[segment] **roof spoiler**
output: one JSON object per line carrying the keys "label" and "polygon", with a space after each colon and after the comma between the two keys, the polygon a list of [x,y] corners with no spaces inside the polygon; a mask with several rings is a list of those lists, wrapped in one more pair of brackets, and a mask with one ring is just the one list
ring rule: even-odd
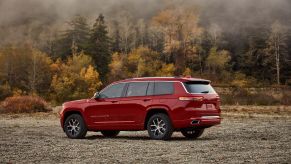
{"label": "roof spoiler", "polygon": [[193,84],[209,84],[212,82],[210,80],[198,79],[191,79],[190,81],[190,79],[186,82],[184,83],[186,83],[190,84],[188,83]]}

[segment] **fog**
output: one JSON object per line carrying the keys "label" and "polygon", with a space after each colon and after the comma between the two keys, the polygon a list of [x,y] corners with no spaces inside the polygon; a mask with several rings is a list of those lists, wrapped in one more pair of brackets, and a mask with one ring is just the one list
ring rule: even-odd
{"label": "fog", "polygon": [[111,20],[118,16],[123,11],[128,11],[131,16],[135,19],[141,19],[148,20],[164,8],[176,6],[190,6],[199,10],[200,16],[200,25],[205,26],[214,23],[232,32],[237,32],[238,28],[249,26],[268,25],[277,20],[290,27],[291,23],[291,0],[0,0],[0,31],[1,43],[16,39],[23,35],[28,35],[28,33],[33,33],[41,27],[40,30],[42,30],[47,26],[63,25],[75,15],[79,14],[88,17],[92,22],[100,13],[104,13],[106,20]]}

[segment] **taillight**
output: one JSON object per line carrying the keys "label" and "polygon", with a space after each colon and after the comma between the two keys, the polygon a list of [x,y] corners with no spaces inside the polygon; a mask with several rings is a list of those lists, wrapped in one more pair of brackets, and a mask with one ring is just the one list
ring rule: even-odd
{"label": "taillight", "polygon": [[204,98],[202,97],[179,97],[179,100],[184,101],[203,101]]}

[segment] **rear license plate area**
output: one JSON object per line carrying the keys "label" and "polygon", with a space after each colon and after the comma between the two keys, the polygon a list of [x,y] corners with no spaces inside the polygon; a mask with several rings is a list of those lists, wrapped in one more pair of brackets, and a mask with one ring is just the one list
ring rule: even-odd
{"label": "rear license plate area", "polygon": [[206,109],[210,110],[213,109],[214,109],[214,105],[212,104],[206,104]]}

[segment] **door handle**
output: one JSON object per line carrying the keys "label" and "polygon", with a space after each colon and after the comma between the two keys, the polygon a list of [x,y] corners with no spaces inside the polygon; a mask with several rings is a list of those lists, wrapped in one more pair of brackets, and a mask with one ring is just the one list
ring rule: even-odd
{"label": "door handle", "polygon": [[114,100],[110,102],[114,103],[117,103],[119,101],[116,100]]}
{"label": "door handle", "polygon": [[145,101],[150,101],[151,99],[150,98],[146,98],[146,99],[143,100]]}

